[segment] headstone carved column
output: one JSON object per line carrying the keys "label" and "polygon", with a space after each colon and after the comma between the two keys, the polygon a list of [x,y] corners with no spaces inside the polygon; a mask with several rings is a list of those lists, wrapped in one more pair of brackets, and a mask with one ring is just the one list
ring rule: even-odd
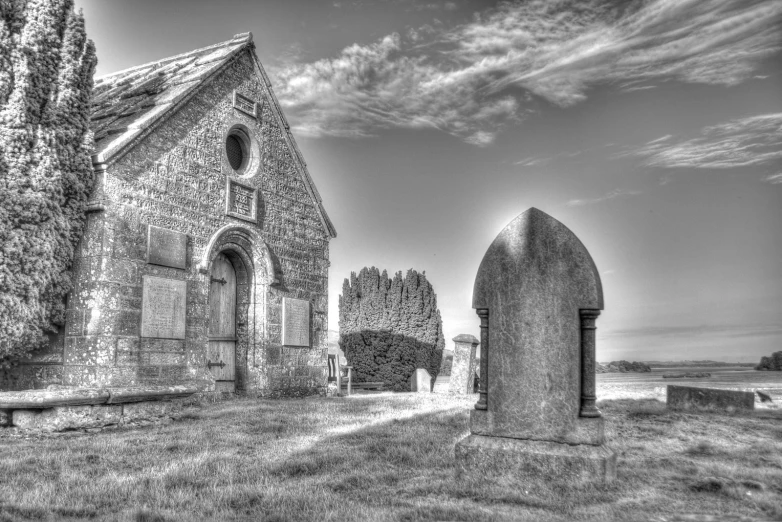
{"label": "headstone carved column", "polygon": [[489,342],[488,325],[489,313],[489,309],[477,309],[476,311],[480,319],[480,365],[479,388],[479,400],[475,406],[475,410],[486,410],[488,406],[488,364]]}
{"label": "headstone carved column", "polygon": [[600,310],[592,309],[581,309],[580,314],[581,344],[581,404],[579,416],[584,417],[601,417],[601,412],[596,408],[595,357],[596,348],[595,335],[596,328],[595,323],[596,318],[600,315]]}

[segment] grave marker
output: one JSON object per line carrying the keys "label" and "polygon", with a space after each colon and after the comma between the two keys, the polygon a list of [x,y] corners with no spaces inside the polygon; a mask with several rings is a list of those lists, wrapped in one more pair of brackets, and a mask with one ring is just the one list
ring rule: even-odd
{"label": "grave marker", "polygon": [[454,343],[454,348],[449,387],[449,394],[456,395],[473,394],[473,386],[476,370],[476,348],[479,344],[479,340],[473,336],[468,334],[461,334],[453,339]]}
{"label": "grave marker", "polygon": [[412,392],[423,392],[428,393],[432,391],[432,378],[426,369],[419,368],[414,371],[409,380],[410,387]]}
{"label": "grave marker", "polygon": [[755,393],[751,392],[706,388],[671,385],[667,385],[666,390],[666,402],[668,407],[673,409],[726,411],[730,412],[738,410],[755,410]]}
{"label": "grave marker", "polygon": [[473,304],[481,320],[480,399],[471,412],[471,434],[456,445],[457,467],[471,477],[476,473],[528,484],[543,477],[608,481],[615,477],[616,455],[604,446],[604,422],[595,405],[595,319],[603,308],[602,288],[598,272],[587,250],[574,234],[556,219],[532,207],[512,221],[496,238],[485,254],[475,280]]}

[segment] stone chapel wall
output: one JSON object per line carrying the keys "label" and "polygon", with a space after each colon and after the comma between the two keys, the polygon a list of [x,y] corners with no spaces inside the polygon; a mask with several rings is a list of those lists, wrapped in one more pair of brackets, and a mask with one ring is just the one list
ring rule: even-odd
{"label": "stone chapel wall", "polygon": [[[248,251],[268,247],[275,274],[255,258],[255,282],[277,279],[279,283],[254,287],[238,285],[239,309],[253,301],[248,320],[238,319],[237,370],[237,386],[245,392],[266,396],[298,396],[325,392],[327,369],[327,292],[329,232],[325,229],[313,200],[299,174],[295,152],[290,147],[285,129],[274,113],[263,78],[258,73],[250,51],[245,51],[182,107],[100,174],[93,207],[74,265],[75,287],[68,299],[61,381],[54,370],[39,370],[48,380],[29,378],[35,388],[58,382],[74,386],[119,386],[194,383],[204,390],[214,385],[206,366],[209,275],[200,273],[197,266],[214,232],[232,223],[252,228],[265,245],[249,245],[254,238],[235,233],[228,241]],[[151,276],[187,281],[185,340],[140,338],[143,276]],[[187,263],[184,269],[154,265],[146,262],[148,224],[187,234]],[[311,347],[282,346],[282,297],[302,299],[311,302]],[[232,170],[224,151],[227,130],[237,123],[243,125],[260,146],[257,169],[240,177]],[[226,213],[226,175],[258,192],[257,225]],[[258,103],[258,119],[234,108],[234,91]]]}

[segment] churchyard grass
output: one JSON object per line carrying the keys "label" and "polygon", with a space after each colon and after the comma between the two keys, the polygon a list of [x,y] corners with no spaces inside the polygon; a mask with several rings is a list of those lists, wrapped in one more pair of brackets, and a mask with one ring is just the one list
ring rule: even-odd
{"label": "churchyard grass", "polygon": [[782,410],[766,408],[743,414],[685,413],[669,411],[655,399],[614,399],[597,403],[607,418],[608,444],[619,456],[617,481],[606,485],[575,485],[542,481],[533,488],[522,490],[471,480],[454,481],[453,445],[468,433],[468,413],[477,396],[457,398],[436,394],[395,394],[387,392],[332,399],[272,400],[245,399],[192,405],[180,420],[161,426],[86,434],[79,432],[51,435],[4,434],[0,439],[0,520],[117,520],[140,521],[242,520],[392,521],[401,520],[671,520],[674,514],[694,512],[781,520],[782,514]]}

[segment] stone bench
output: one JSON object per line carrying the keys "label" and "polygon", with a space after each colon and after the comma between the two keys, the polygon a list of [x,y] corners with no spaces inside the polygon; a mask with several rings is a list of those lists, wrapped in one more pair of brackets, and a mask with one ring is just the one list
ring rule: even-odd
{"label": "stone bench", "polygon": [[178,415],[182,408],[182,399],[198,392],[197,388],[188,386],[168,386],[164,387],[103,388],[67,388],[0,392],[0,427],[14,427],[47,431],[62,431],[72,429],[86,429],[150,423]]}

